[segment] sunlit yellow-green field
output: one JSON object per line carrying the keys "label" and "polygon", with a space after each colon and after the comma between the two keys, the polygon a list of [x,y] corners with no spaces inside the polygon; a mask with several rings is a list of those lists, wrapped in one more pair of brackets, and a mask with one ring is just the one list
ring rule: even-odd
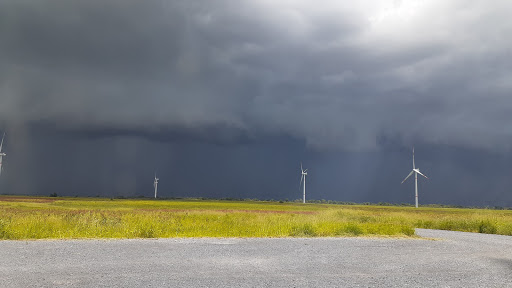
{"label": "sunlit yellow-green field", "polygon": [[81,238],[153,238],[176,237],[322,237],[345,236],[374,236],[415,237],[413,228],[427,228],[508,235],[512,235],[512,210],[436,208],[422,208],[387,206],[285,203],[252,201],[175,200],[79,198],[4,196],[0,196],[0,239],[58,239]]}

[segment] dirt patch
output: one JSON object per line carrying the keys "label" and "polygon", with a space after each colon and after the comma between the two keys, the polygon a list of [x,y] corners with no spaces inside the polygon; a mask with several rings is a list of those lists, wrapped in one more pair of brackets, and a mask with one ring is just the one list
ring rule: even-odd
{"label": "dirt patch", "polygon": [[25,197],[7,196],[0,196],[0,203],[1,201],[6,202],[24,202],[43,203],[51,203],[56,201],[58,199],[54,199],[42,197]]}
{"label": "dirt patch", "polygon": [[274,214],[317,214],[317,212],[311,211],[291,211],[271,210],[215,210],[218,211],[228,213],[238,212],[251,213]]}
{"label": "dirt patch", "polygon": [[269,214],[309,214],[307,215],[318,214],[314,211],[293,211],[271,210],[241,210],[219,209],[137,209],[134,211],[155,212],[165,212],[169,213],[184,212],[203,212],[207,211],[209,212],[232,213],[248,213]]}

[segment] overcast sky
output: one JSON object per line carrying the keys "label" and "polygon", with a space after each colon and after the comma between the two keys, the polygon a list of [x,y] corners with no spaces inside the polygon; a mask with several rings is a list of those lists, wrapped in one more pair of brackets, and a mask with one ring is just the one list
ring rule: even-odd
{"label": "overcast sky", "polygon": [[[61,194],[146,194],[144,179],[148,178],[151,186],[153,169],[160,169],[164,195],[184,196],[296,198],[299,161],[309,161],[312,198],[357,201],[411,202],[413,185],[399,184],[411,169],[410,148],[418,145],[418,166],[433,179],[420,185],[430,203],[512,206],[511,172],[512,123],[512,26],[510,1],[175,1],[157,0],[67,1],[4,0],[0,2],[0,130],[7,130],[5,168],[0,182],[9,193],[46,193],[51,190]],[[41,179],[26,183],[25,178]]]}

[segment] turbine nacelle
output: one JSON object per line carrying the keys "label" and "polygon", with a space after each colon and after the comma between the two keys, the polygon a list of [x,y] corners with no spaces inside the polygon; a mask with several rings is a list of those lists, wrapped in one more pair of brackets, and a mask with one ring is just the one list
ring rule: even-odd
{"label": "turbine nacelle", "polygon": [[304,170],[301,162],[301,171],[303,175],[307,175],[307,170],[309,169],[306,169]]}
{"label": "turbine nacelle", "polygon": [[428,179],[428,177],[421,173],[419,169],[413,169],[413,171],[422,176]]}

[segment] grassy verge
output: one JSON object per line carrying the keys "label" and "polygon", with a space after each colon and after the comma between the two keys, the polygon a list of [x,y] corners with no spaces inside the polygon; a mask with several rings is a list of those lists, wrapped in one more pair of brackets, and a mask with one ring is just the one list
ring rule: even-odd
{"label": "grassy verge", "polygon": [[500,210],[425,208],[343,205],[307,204],[267,202],[257,202],[170,200],[115,200],[96,198],[61,198],[0,196],[0,239],[48,239],[87,238],[133,238],[178,237],[306,237],[329,236],[379,236],[414,237],[414,227],[512,235],[512,211]]}

